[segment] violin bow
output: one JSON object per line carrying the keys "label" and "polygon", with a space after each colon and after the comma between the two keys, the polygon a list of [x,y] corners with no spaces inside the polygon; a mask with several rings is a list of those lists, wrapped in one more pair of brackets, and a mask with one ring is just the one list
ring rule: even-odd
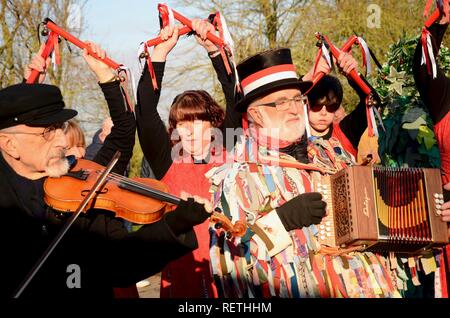
{"label": "violin bow", "polygon": [[100,175],[96,182],[74,213],[68,220],[49,246],[36,263],[32,269],[28,274],[15,292],[13,296],[15,299],[19,298],[36,274],[70,228],[81,213],[105,183],[107,178],[119,159],[121,154],[120,151],[117,151],[105,169]]}

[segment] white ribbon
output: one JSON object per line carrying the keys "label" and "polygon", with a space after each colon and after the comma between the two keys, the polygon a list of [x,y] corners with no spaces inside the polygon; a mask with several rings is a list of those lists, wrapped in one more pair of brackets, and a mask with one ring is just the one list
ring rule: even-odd
{"label": "white ribbon", "polygon": [[222,28],[223,38],[224,42],[228,48],[229,52],[230,51],[231,55],[230,59],[233,66],[235,75],[236,83],[236,89],[239,85],[240,87],[240,82],[236,66],[234,50],[235,48],[233,39],[229,30],[225,19],[221,13],[217,12],[219,16],[220,21]]}
{"label": "white ribbon", "polygon": [[373,131],[375,136],[378,137],[379,135],[377,125],[375,118],[374,111],[374,107],[370,107],[369,111],[371,123],[372,123]]}
{"label": "white ribbon", "polygon": [[[430,35],[428,33],[426,37],[427,43],[427,49],[431,64],[432,69],[432,73],[433,79],[435,79],[437,75],[437,68],[435,59],[432,46],[431,39]],[[421,65],[427,64],[425,50],[425,49],[422,45],[422,54]]]}
{"label": "white ribbon", "polygon": [[137,53],[139,63],[139,71],[141,74],[144,68],[145,62],[144,60],[144,65],[141,61],[141,57],[140,59],[141,54],[145,52],[145,43],[143,42],[139,45]]}
{"label": "white ribbon", "polygon": [[[131,85],[132,94],[134,101],[130,101],[132,104],[133,102],[136,103],[137,101],[137,89],[134,77],[132,73],[128,67],[123,65],[121,65],[118,71],[122,70],[125,71],[127,79],[130,79]],[[130,105],[131,107],[134,105]]]}
{"label": "white ribbon", "polygon": [[386,130],[383,123],[381,116],[377,108],[376,107],[372,107],[373,109],[373,111],[378,119],[379,122],[383,130],[383,131],[387,131]]}
{"label": "white ribbon", "polygon": [[305,128],[308,140],[311,135],[310,125],[309,123],[308,108],[306,103],[305,102],[303,106],[304,108],[304,114]]}
{"label": "white ribbon", "polygon": [[57,70],[56,55],[54,48],[51,54],[51,61],[54,74],[55,73],[56,73]]}
{"label": "white ribbon", "polygon": [[331,70],[332,65],[330,57],[330,54],[327,48],[323,42],[322,47],[322,55],[326,60]]}
{"label": "white ribbon", "polygon": [[363,38],[362,37],[358,37],[358,41],[360,44],[363,51],[364,49],[364,53],[366,58],[366,66],[367,74],[370,74],[372,70],[371,63],[371,57],[369,48],[367,44]]}
{"label": "white ribbon", "polygon": [[169,26],[174,26],[175,24],[175,20],[173,12],[171,8],[165,3],[160,3],[159,2],[158,7],[165,7],[168,13],[169,21]]}

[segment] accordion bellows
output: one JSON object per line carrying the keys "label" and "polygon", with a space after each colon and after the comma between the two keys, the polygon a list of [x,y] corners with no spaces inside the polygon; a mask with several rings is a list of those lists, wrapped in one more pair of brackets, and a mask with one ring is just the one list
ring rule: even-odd
{"label": "accordion bellows", "polygon": [[447,223],[442,221],[440,217],[440,207],[443,203],[441,177],[439,169],[419,168],[393,168],[362,166],[351,166],[331,176],[319,177],[313,177],[314,186],[317,191],[327,194],[328,213],[319,226],[319,242],[325,245],[340,247],[360,246],[364,250],[379,252],[395,252],[413,254],[420,254],[434,247],[438,247],[448,243],[448,232]]}

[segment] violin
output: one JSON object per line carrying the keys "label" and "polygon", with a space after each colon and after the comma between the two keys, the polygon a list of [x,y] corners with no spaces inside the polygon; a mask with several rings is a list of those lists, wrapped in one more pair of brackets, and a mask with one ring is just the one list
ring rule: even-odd
{"label": "violin", "polygon": [[[168,193],[168,186],[159,180],[144,178],[127,178],[118,174],[110,173],[104,184],[81,212],[86,212],[91,209],[102,209],[114,212],[116,216],[137,224],[149,224],[159,221],[165,213],[169,213],[175,209],[182,199]],[[103,166],[91,161],[79,158],[76,163],[66,175],[58,178],[47,178],[44,183],[44,200],[48,206],[59,212],[75,212],[90,190],[104,170]],[[210,217],[210,221],[215,223],[216,228],[223,228],[228,237],[233,236],[239,237],[244,235],[247,228],[245,223],[239,219],[234,225],[229,218],[216,209]]]}

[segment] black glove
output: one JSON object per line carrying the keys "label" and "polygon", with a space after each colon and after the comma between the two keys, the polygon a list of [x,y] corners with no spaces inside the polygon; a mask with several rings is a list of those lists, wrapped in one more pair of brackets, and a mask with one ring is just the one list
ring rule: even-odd
{"label": "black glove", "polygon": [[446,202],[450,201],[450,190],[443,189],[443,192],[444,202]]}
{"label": "black glove", "polygon": [[322,195],[317,192],[300,194],[282,205],[276,209],[278,215],[283,225],[287,231],[308,226],[312,224],[319,224],[326,212],[326,202],[322,201]]}
{"label": "black glove", "polygon": [[175,234],[178,235],[185,233],[191,230],[193,226],[203,223],[211,214],[206,211],[203,204],[195,202],[193,198],[189,198],[187,201],[181,200],[179,205],[174,211],[168,212],[165,216],[166,222]]}

